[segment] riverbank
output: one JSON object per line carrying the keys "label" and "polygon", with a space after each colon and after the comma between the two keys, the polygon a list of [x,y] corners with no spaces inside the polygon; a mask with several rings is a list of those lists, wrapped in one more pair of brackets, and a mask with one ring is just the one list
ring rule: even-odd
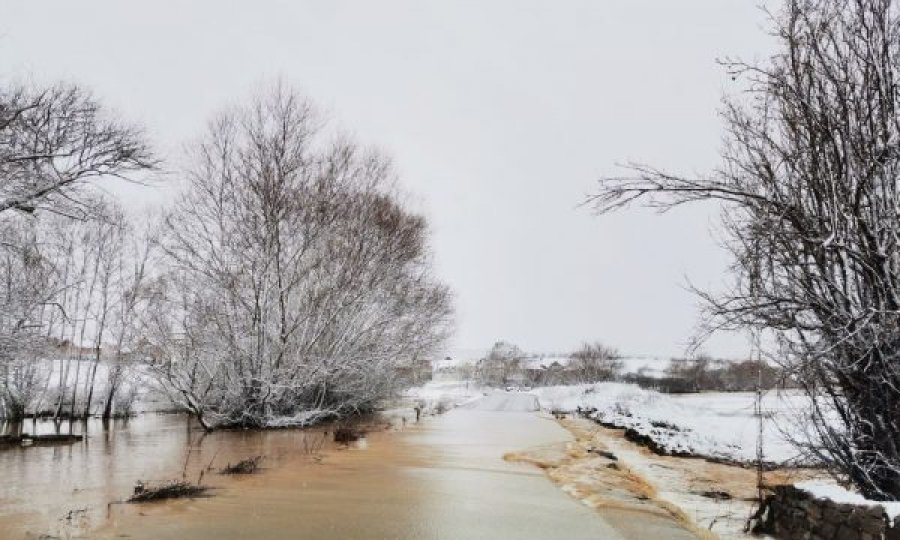
{"label": "riverbank", "polygon": [[[755,406],[755,395],[748,393],[709,393],[667,395],[620,383],[593,384],[539,388],[530,392],[540,398],[543,410],[555,412],[559,422],[574,435],[576,442],[570,454],[576,458],[550,474],[563,488],[588,504],[608,504],[603,495],[611,478],[604,465],[627,471],[631,485],[647,491],[649,497],[684,518],[702,538],[745,539],[755,538],[745,531],[749,518],[758,509],[760,480],[765,487],[825,477],[823,472],[806,465],[786,438],[783,429],[789,426],[802,402],[798,395],[773,393],[764,396],[761,409],[763,424]],[[760,426],[763,434],[765,471],[760,479],[754,465]]]}
{"label": "riverbank", "polygon": [[804,438],[805,432],[798,422],[804,415],[809,400],[795,392],[768,392],[763,395],[758,412],[755,394],[748,392],[707,392],[687,394],[666,394],[641,388],[634,384],[603,382],[599,383],[535,388],[531,392],[541,400],[542,406],[548,409],[580,414],[603,426],[622,429],[632,438],[665,455],[701,457],[719,462],[755,466],[758,460],[757,445],[762,436],[762,459],[769,469],[787,466],[810,466],[814,464],[809,457],[800,454],[791,438]]}
{"label": "riverbank", "polygon": [[[639,485],[646,486],[653,498],[687,519],[701,538],[719,538],[725,540],[748,540],[756,537],[744,531],[748,520],[757,508],[757,472],[741,466],[687,457],[659,455],[648,448],[627,439],[623,430],[603,427],[588,419],[570,417],[560,420],[560,424],[573,433],[581,448],[602,450],[615,458],[615,462],[634,477]],[[822,477],[822,473],[813,469],[781,468],[764,472],[763,483],[768,486],[784,484]],[[574,486],[571,491],[581,498],[590,498],[593,494],[589,486],[597,482],[586,468],[582,467],[562,477],[562,484]]]}

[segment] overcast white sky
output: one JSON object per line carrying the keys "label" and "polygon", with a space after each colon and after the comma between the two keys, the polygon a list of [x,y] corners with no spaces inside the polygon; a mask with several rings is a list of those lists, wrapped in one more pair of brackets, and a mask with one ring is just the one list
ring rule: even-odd
{"label": "overcast white sky", "polygon": [[[630,354],[681,355],[698,319],[697,299],[683,288],[687,278],[703,287],[723,284],[727,259],[710,233],[716,222],[716,209],[687,208],[661,216],[639,208],[600,218],[576,207],[602,174],[616,174],[616,163],[635,160],[690,173],[714,166],[722,131],[716,112],[722,93],[735,90],[715,60],[724,56],[765,57],[772,43],[765,33],[765,18],[753,0],[424,1],[87,1],[0,1],[0,79],[71,80],[86,84],[125,117],[143,123],[166,157],[176,158],[179,145],[200,133],[211,113],[280,77],[309,95],[362,142],[375,144],[394,157],[404,184],[432,222],[438,273],[456,290],[458,311],[455,347],[478,350],[501,338],[535,351],[567,351],[586,339],[599,339]],[[165,203],[173,189],[128,186],[119,190],[132,208],[151,202]],[[722,336],[707,343],[706,351],[731,357],[746,354],[748,345],[740,336]]]}

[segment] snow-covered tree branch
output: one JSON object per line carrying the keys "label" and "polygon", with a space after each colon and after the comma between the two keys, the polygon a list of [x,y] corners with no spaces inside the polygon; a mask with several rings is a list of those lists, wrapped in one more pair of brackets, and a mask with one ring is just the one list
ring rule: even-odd
{"label": "snow-covered tree branch", "polygon": [[75,85],[58,84],[44,88],[18,87],[0,88],[0,202],[0,213],[17,210],[29,213],[42,209],[80,218],[89,216],[97,199],[86,190],[91,181],[109,177],[125,178],[140,171],[154,168],[156,163],[140,130],[116,119],[87,91]]}
{"label": "snow-covered tree branch", "polygon": [[282,86],[242,108],[226,112],[211,122],[207,135],[191,149],[191,168],[186,172],[189,187],[174,211],[166,216],[161,244],[170,271],[162,278],[151,327],[153,370],[175,401],[196,414],[207,427],[222,425],[262,426],[307,424],[322,418],[366,410],[397,387],[397,367],[424,361],[445,336],[450,310],[450,293],[431,276],[426,221],[402,207],[388,159],[343,139],[328,140],[323,122],[310,103]]}
{"label": "snow-covered tree branch", "polygon": [[900,172],[900,89],[900,8],[894,0],[791,0],[773,22],[781,50],[762,66],[728,61],[729,69],[749,82],[749,94],[727,102],[722,113],[727,132],[721,168],[706,177],[683,177],[640,165],[630,177],[605,179],[592,201],[602,213],[639,201],[664,209],[695,201],[718,201],[726,207],[723,222],[731,242],[736,280],[734,289],[724,296],[704,294],[717,326],[753,328],[774,333],[779,345],[777,356],[792,368],[817,406],[810,416],[819,442],[808,447],[873,499],[900,499],[900,255],[900,196],[897,191]]}

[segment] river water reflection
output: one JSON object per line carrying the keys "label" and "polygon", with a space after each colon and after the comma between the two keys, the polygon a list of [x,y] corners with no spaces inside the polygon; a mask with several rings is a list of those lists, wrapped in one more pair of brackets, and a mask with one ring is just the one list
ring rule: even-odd
{"label": "river water reflection", "polygon": [[[3,433],[45,434],[62,432],[86,435],[83,441],[73,444],[32,447],[0,448],[0,538],[22,538],[46,536],[71,537],[93,537],[86,532],[104,524],[117,505],[108,505],[127,498],[132,492],[136,481],[159,481],[186,478],[194,481],[211,462],[214,468],[255,455],[265,455],[264,467],[273,468],[307,448],[333,445],[323,430],[223,431],[207,435],[185,416],[149,413],[125,420],[75,422],[27,421],[21,425],[3,425]],[[228,479],[205,472],[205,482],[214,486],[226,484]]]}

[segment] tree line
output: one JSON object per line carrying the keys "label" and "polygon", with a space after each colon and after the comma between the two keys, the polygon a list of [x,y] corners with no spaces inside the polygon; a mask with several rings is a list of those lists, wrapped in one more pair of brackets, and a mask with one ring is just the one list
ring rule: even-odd
{"label": "tree line", "polygon": [[[170,171],[155,155],[142,129],[118,119],[83,87],[61,84],[43,88],[10,85],[0,88],[0,273],[0,416],[13,419],[39,413],[59,418],[127,414],[140,387],[151,384],[180,409],[195,415],[204,427],[304,425],[328,418],[367,410],[402,384],[401,369],[424,363],[447,336],[452,312],[451,292],[433,276],[427,221],[407,207],[390,159],[335,132],[310,101],[281,84],[211,118],[204,135],[187,148],[184,167]],[[134,218],[102,188],[116,178],[139,183],[162,169],[184,186],[173,204],[150,217]]]}
{"label": "tree line", "polygon": [[686,393],[707,391],[742,392],[790,387],[795,385],[778,366],[758,359],[727,360],[714,358],[703,353],[689,358],[672,358],[660,369],[649,370],[646,366],[632,372],[625,369],[626,357],[613,348],[598,342],[586,342],[574,351],[562,355],[548,356],[527,353],[514,344],[501,341],[495,344],[483,358],[479,359],[469,375],[482,384],[501,387],[511,385],[544,386],[568,384],[586,384],[611,381],[634,383],[642,387],[668,393]]}

